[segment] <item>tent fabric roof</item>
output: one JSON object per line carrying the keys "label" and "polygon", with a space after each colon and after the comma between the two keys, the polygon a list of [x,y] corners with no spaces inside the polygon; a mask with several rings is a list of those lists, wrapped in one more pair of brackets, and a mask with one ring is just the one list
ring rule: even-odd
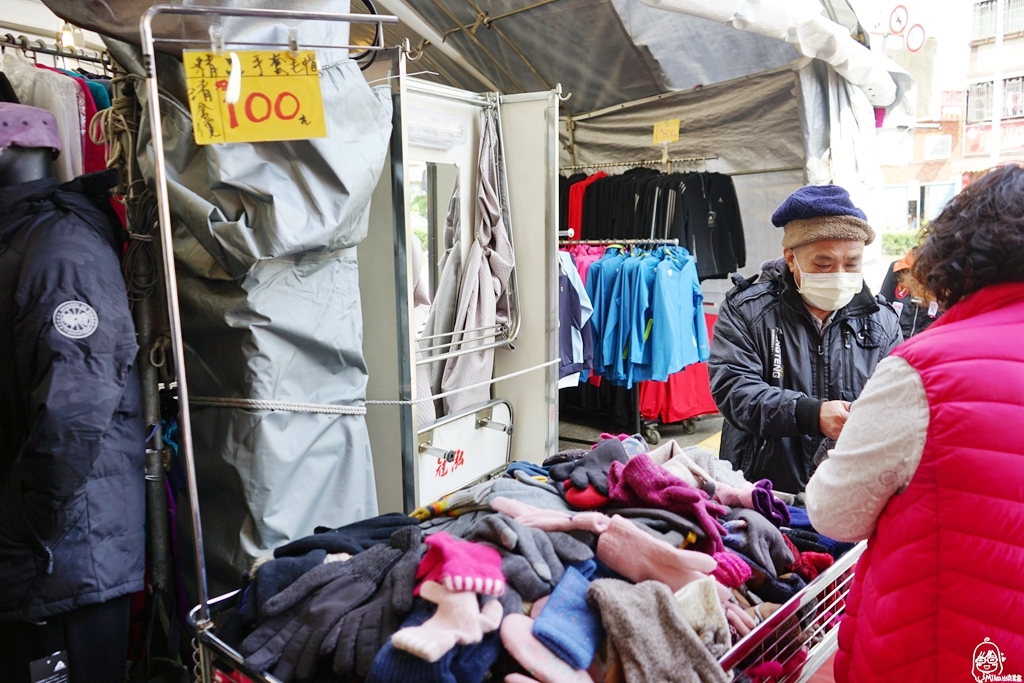
{"label": "tent fabric roof", "polygon": [[[684,90],[754,74],[790,63],[801,55],[795,46],[774,38],[740,30],[714,21],[651,7],[636,0],[553,0],[545,4],[532,0],[376,0],[379,10],[418,20],[386,28],[386,41],[394,44],[407,37],[414,48],[428,38],[422,60],[410,65],[410,71],[437,71],[434,80],[474,91],[496,88],[507,94],[552,89],[559,83],[572,97],[563,104],[574,115],[677,90]],[[77,25],[129,42],[138,43],[138,17],[154,0],[43,0],[55,13]],[[823,0],[822,16],[830,17],[856,33],[860,28],[847,0]],[[531,8],[471,30],[452,32],[441,46],[435,38],[456,27],[473,24],[482,12],[491,17],[526,8]],[[293,9],[339,10],[345,0],[298,0],[287,4]],[[224,4],[272,7],[281,7],[281,0],[225,0]],[[353,39],[370,38],[364,27],[352,27]],[[351,11],[363,11],[358,0]],[[204,30],[188,31],[204,37]]]}

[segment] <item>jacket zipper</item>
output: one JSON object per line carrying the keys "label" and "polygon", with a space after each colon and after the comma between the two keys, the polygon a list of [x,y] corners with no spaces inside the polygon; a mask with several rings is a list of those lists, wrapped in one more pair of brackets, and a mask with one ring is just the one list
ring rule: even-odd
{"label": "jacket zipper", "polygon": [[845,385],[844,389],[848,391],[852,394],[854,390],[853,387],[853,360],[852,345],[850,339],[850,331],[844,328],[844,347],[846,352],[844,360],[845,366]]}
{"label": "jacket zipper", "polygon": [[818,399],[827,400],[825,393],[824,368],[824,340],[820,340],[817,351],[818,359],[817,367],[818,375]]}

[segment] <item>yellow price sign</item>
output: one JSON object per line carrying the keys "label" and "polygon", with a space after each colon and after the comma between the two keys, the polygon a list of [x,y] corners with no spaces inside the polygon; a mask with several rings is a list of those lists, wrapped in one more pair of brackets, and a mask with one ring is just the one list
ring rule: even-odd
{"label": "yellow price sign", "polygon": [[678,142],[680,129],[680,119],[674,119],[672,120],[661,121],[654,124],[653,135],[653,146],[657,146],[663,143],[671,143]]}
{"label": "yellow price sign", "polygon": [[[318,63],[314,51],[299,51],[294,58],[288,52],[256,51],[223,52],[219,55],[208,51],[186,50],[183,55],[194,135],[197,144],[276,141],[327,137]],[[225,102],[231,75],[231,53],[238,57],[241,71],[241,90],[237,102],[230,104]]]}

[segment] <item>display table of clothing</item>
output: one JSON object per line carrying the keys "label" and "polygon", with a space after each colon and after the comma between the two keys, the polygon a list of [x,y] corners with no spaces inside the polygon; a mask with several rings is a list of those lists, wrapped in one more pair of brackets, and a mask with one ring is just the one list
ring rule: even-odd
{"label": "display table of clothing", "polygon": [[[815,534],[796,498],[774,492],[769,481],[751,483],[709,451],[668,442],[652,450],[639,435],[606,436],[593,449],[562,451],[539,465],[517,461],[501,476],[456,492],[407,516],[393,513],[317,533],[276,549],[272,557],[255,565],[219,620],[218,636],[240,652],[250,672],[268,671],[280,680],[441,681],[452,683],[555,681],[729,681],[720,662],[737,642],[788,609],[798,595],[852,547]],[[788,639],[773,661],[758,661],[760,669],[798,671],[824,631],[798,638],[790,628]],[[835,619],[843,604],[834,598],[799,612],[800,624]]]}

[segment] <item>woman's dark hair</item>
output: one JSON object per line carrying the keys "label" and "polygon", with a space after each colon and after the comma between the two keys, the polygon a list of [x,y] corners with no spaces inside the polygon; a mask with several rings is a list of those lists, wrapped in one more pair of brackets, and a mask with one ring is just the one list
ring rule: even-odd
{"label": "woman's dark hair", "polygon": [[917,252],[911,275],[928,299],[935,299],[942,309],[947,309],[972,293],[992,284],[1024,281],[1024,165],[1006,164],[991,169],[950,201],[926,230],[923,243]]}

